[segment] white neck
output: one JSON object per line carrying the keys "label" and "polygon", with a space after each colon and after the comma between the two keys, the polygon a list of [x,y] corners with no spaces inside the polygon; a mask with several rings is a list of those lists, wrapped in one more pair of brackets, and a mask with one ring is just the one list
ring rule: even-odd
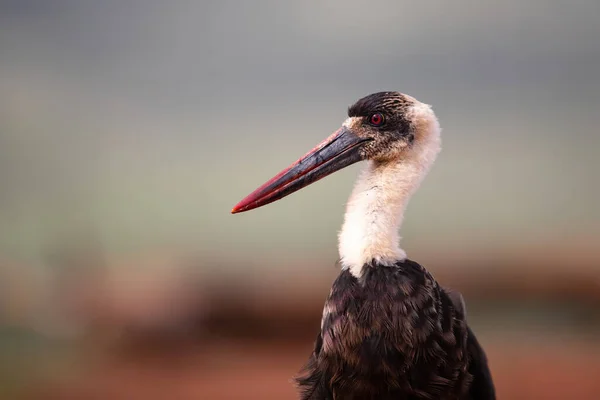
{"label": "white neck", "polygon": [[343,268],[348,268],[354,276],[360,277],[364,265],[373,261],[385,265],[392,265],[399,261],[406,259],[406,252],[400,248],[398,231],[403,220],[404,212],[411,196],[416,190],[432,164],[440,148],[439,126],[435,123],[436,131],[429,135],[420,143],[415,142],[414,147],[406,149],[407,155],[398,160],[383,162],[368,161],[359,178],[349,199],[343,225],[339,237],[339,252]]}

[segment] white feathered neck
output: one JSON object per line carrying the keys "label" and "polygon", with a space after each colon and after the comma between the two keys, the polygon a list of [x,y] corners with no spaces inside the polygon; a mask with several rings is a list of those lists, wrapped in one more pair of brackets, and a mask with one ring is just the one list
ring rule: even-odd
{"label": "white feathered neck", "polygon": [[391,265],[406,258],[406,252],[399,247],[399,231],[407,204],[434,162],[441,144],[439,123],[430,106],[417,102],[406,115],[412,123],[415,138],[412,145],[403,149],[395,159],[386,162],[368,161],[361,173],[348,201],[343,225],[339,235],[339,252],[343,269],[347,268],[356,277],[360,276],[364,265],[374,260],[379,264]]}

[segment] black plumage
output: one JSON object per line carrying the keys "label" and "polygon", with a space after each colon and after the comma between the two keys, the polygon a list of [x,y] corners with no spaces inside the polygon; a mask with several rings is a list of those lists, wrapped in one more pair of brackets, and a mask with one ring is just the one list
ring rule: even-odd
{"label": "black plumage", "polygon": [[485,354],[467,323],[461,294],[443,289],[423,267],[409,259],[391,266],[370,264],[364,266],[362,276],[358,279],[344,269],[334,283],[324,309],[321,331],[317,338],[314,350],[301,376],[297,378],[303,400],[388,400],[414,399],[465,400],[495,400],[495,391]]}

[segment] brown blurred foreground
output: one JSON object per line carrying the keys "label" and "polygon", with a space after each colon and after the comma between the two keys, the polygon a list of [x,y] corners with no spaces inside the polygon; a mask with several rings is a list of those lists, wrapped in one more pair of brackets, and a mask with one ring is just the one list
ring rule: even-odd
{"label": "brown blurred foreground", "polygon": [[[160,400],[173,399],[292,399],[297,397],[290,379],[305,360],[310,350],[310,344],[291,345],[262,343],[229,343],[224,342],[208,346],[205,350],[188,353],[175,358],[144,358],[121,360],[107,360],[91,363],[74,376],[66,380],[38,384],[26,398],[31,400],[68,399],[128,399]],[[494,342],[487,342],[488,349],[500,399],[596,399],[600,389],[600,359],[598,351],[591,351],[573,343],[565,342],[551,346],[538,344],[508,346]]]}
{"label": "brown blurred foreground", "polygon": [[[53,325],[72,326],[78,334],[57,333],[38,321],[37,329],[68,343],[69,350],[55,359],[43,356],[25,374],[17,393],[6,399],[42,400],[127,399],[153,400],[172,399],[295,399],[296,392],[291,380],[309,356],[318,329],[322,304],[337,269],[325,268],[329,277],[303,281],[286,277],[250,280],[205,279],[175,268],[153,268],[147,259],[136,263],[145,265],[143,269],[113,268],[67,269],[57,275],[54,294],[48,297],[48,309],[41,309],[44,317],[50,309],[60,317]],[[565,269],[548,261],[515,258],[507,265],[495,267],[491,260],[460,264],[462,268],[447,268],[452,274],[436,273],[439,282],[462,291],[466,298],[470,320],[480,340],[487,350],[500,399],[597,399],[600,392],[600,343],[597,339],[600,325],[598,280],[592,268]],[[0,390],[4,371],[16,370],[17,360],[27,359],[29,351],[21,351],[11,360],[0,358]],[[19,308],[13,300],[8,309],[14,325],[27,320],[15,317],[32,308],[25,300]],[[172,261],[152,255],[154,263],[168,265]],[[483,263],[488,266],[484,271],[468,267]]]}

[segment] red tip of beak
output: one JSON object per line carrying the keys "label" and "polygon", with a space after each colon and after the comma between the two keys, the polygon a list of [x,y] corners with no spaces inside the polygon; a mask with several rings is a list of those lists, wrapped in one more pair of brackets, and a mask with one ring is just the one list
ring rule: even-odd
{"label": "red tip of beak", "polygon": [[350,164],[360,161],[360,155],[357,150],[359,145],[367,141],[358,137],[344,127],[339,129],[309,152],[297,161],[279,173],[235,205],[230,213],[234,214],[254,209],[278,200]]}
{"label": "red tip of beak", "polygon": [[[282,171],[265,183],[251,193],[234,206],[230,213],[234,214],[253,209],[265,204],[264,199],[275,192],[295,178],[298,175],[294,174],[286,179],[281,179],[296,167],[300,163],[302,158]],[[303,171],[302,173],[307,173]]]}

